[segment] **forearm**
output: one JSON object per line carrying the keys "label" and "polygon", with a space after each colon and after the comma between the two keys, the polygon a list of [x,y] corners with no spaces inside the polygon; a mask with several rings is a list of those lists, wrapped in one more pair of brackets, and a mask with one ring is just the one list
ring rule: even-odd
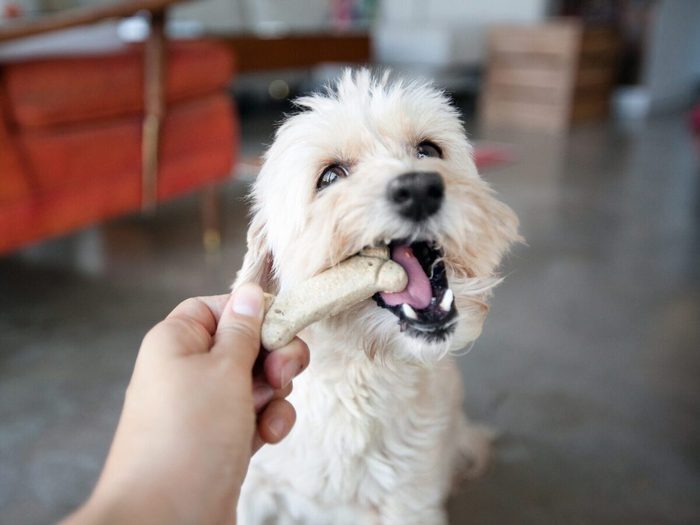
{"label": "forearm", "polygon": [[[195,509],[182,509],[182,502],[169,501],[167,497],[159,496],[151,492],[147,496],[138,494],[136,488],[132,493],[124,497],[101,494],[95,494],[77,510],[62,521],[60,525],[120,525],[130,523],[147,523],[151,525],[172,525],[198,523],[225,523],[229,525],[236,523],[235,514],[237,503],[237,497],[225,503],[227,509],[220,509],[224,512],[213,512],[212,508],[206,509],[209,516],[199,515]],[[220,516],[228,516],[223,521]]]}

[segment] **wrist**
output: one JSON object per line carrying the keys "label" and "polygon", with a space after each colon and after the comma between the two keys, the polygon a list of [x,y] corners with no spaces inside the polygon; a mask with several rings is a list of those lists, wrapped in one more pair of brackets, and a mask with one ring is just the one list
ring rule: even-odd
{"label": "wrist", "polygon": [[61,521],[59,525],[98,525],[96,524],[105,525],[111,523],[116,523],[116,519],[105,503],[98,500],[93,495],[77,509],[71,514]]}
{"label": "wrist", "polygon": [[119,490],[113,483],[106,482],[104,477],[99,480],[95,489],[88,499],[72,514],[65,519],[60,525],[105,525],[130,523],[171,524],[180,523],[174,519],[173,507],[152,491],[147,491],[137,483]]}
{"label": "wrist", "polygon": [[85,503],[69,516],[62,521],[60,525],[121,525],[125,523],[147,523],[151,525],[176,525],[182,523],[236,523],[236,510],[239,494],[239,487],[234,491],[227,491],[226,497],[214,497],[212,502],[205,497],[192,499],[186,494],[181,498],[173,499],[171,492],[158,490],[162,485],[155,483],[110,483],[101,478],[95,490]]}

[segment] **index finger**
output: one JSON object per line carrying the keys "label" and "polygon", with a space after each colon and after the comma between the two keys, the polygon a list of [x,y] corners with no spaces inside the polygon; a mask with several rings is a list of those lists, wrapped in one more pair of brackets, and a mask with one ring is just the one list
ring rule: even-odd
{"label": "index finger", "polygon": [[178,318],[182,318],[187,321],[193,321],[202,326],[208,331],[210,335],[214,335],[221,317],[230,295],[226,294],[223,295],[194,297],[185,300],[178,305],[165,319]]}

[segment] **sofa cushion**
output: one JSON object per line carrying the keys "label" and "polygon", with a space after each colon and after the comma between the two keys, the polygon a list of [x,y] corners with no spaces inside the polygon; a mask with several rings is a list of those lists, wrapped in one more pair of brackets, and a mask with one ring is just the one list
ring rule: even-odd
{"label": "sofa cushion", "polygon": [[[13,112],[12,117],[20,127],[32,128],[126,115],[137,115],[143,112],[143,45],[130,45],[125,51],[100,53],[91,56],[57,57],[6,63],[3,67],[8,99]],[[221,89],[232,79],[232,55],[225,46],[210,41],[170,41],[167,47],[166,104],[200,96]]]}
{"label": "sofa cushion", "polygon": [[[133,177],[139,179],[141,171],[141,157],[142,119],[136,115],[118,119],[52,128],[29,129],[20,134],[20,138],[29,166],[34,174],[34,193],[45,193],[68,187],[74,188],[94,179],[104,180],[117,177]],[[233,149],[238,141],[232,129],[231,104],[226,94],[220,93],[171,107],[165,118],[160,147],[160,189],[169,195],[171,182],[168,178],[183,170],[188,171],[189,179],[196,179],[206,173],[229,172]],[[195,155],[202,164],[198,166],[184,166]]]}
{"label": "sofa cushion", "polygon": [[[0,253],[34,241],[56,235],[118,215],[139,210],[141,201],[140,154],[140,118],[125,118],[108,125],[67,129],[58,133],[36,132],[25,134],[23,139],[32,163],[57,167],[57,171],[37,170],[42,176],[39,189],[24,198],[0,206]],[[200,187],[205,184],[229,177],[239,142],[238,131],[230,114],[232,110],[229,98],[223,93],[175,107],[165,120],[161,148],[161,162],[159,168],[158,199],[164,200]],[[120,141],[120,148],[109,148],[116,141]]]}

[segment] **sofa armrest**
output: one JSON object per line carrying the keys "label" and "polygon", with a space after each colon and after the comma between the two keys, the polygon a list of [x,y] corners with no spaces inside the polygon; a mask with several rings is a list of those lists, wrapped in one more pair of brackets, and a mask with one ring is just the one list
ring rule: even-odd
{"label": "sofa armrest", "polygon": [[119,2],[66,10],[55,14],[37,17],[36,19],[22,20],[10,23],[0,27],[0,43],[63,29],[84,25],[93,24],[108,19],[130,17],[141,11],[147,11],[153,13],[162,13],[171,5],[184,0],[124,0]]}

